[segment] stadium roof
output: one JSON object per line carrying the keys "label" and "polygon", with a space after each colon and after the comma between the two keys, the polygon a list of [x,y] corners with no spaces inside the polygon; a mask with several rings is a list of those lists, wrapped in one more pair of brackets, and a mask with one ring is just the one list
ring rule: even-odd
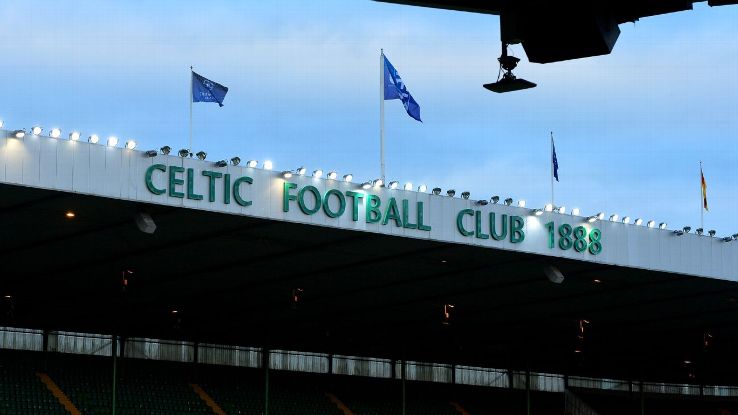
{"label": "stadium roof", "polygon": [[[736,384],[734,351],[738,341],[738,242],[692,233],[677,235],[674,231],[570,215],[499,204],[478,204],[476,200],[385,188],[361,189],[357,183],[295,175],[285,179],[280,172],[163,155],[149,156],[140,151],[30,135],[19,139],[3,130],[0,141],[0,178],[3,239],[0,286],[5,312],[0,323],[14,326],[193,340],[275,348],[625,378],[699,382]],[[567,249],[567,225],[584,233],[583,241]],[[499,235],[504,221],[508,234],[498,240],[491,236],[490,221]],[[367,221],[366,206],[381,203]],[[146,214],[154,220],[156,230],[147,229]],[[560,284],[549,281],[559,273],[566,279]],[[454,305],[446,319],[443,305]]]}

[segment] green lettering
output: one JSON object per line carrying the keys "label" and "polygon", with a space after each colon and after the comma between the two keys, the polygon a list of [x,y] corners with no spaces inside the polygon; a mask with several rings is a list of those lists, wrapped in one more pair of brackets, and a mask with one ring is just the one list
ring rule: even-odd
{"label": "green lettering", "polygon": [[187,172],[187,198],[194,200],[202,200],[203,196],[194,192],[194,169],[188,167]]}
{"label": "green lettering", "polygon": [[148,190],[152,193],[158,195],[165,193],[166,189],[159,189],[154,186],[152,178],[153,172],[154,170],[158,170],[166,173],[166,166],[161,164],[155,164],[147,168],[145,175],[145,183]]}
{"label": "green lettering", "polygon": [[403,199],[402,202],[402,217],[403,227],[405,228],[412,229],[416,229],[417,225],[410,222],[409,217],[409,202],[407,199]]}
{"label": "green lettering", "polygon": [[381,212],[379,208],[381,204],[381,200],[378,196],[374,195],[368,194],[366,198],[366,223],[375,223],[379,222],[382,218]]}
{"label": "green lettering", "polygon": [[391,197],[385,211],[384,218],[382,222],[383,225],[386,225],[390,219],[394,220],[397,227],[402,227],[402,222],[400,216],[400,214],[395,198]]}
{"label": "green lettering", "polygon": [[[344,195],[340,191],[335,189],[332,189],[327,191],[324,197],[322,206],[324,211],[328,217],[333,218],[340,217],[345,211],[346,205],[346,201]],[[339,207],[338,211],[333,212],[330,208],[328,199],[331,195],[335,195],[339,201]]]}
{"label": "green lettering", "polygon": [[351,191],[347,191],[346,194],[347,196],[352,198],[352,220],[354,221],[358,221],[358,213],[359,203],[364,196],[364,194],[362,193]]}
{"label": "green lettering", "polygon": [[[321,203],[322,199],[319,190],[315,186],[309,185],[299,190],[298,195],[298,204],[302,212],[308,215],[311,215],[317,212],[321,207]],[[313,194],[315,201],[314,207],[310,209],[306,206],[304,199],[304,192],[309,192]]]}
{"label": "green lettering", "polygon": [[475,212],[471,209],[463,209],[457,214],[457,218],[456,222],[458,231],[464,236],[469,236],[473,235],[473,231],[469,231],[464,228],[463,221],[465,215],[473,216]]}
{"label": "green lettering", "polygon": [[501,224],[502,228],[501,233],[498,234],[496,230],[496,215],[493,211],[489,214],[490,220],[490,233],[493,239],[498,240],[496,241],[504,240],[507,235],[507,229],[508,231],[507,222],[507,215],[503,213]]}
{"label": "green lettering", "polygon": [[206,171],[202,171],[202,175],[208,177],[209,186],[208,187],[208,193],[209,199],[208,197],[209,202],[215,202],[215,179],[220,178],[224,175],[220,172]]}
{"label": "green lettering", "polygon": [[423,223],[424,216],[423,211],[423,202],[418,201],[417,204],[417,216],[418,224],[417,226],[419,230],[427,231],[431,231],[431,226],[428,226]]}
{"label": "green lettering", "polygon": [[481,239],[489,239],[489,235],[482,232],[481,214],[482,212],[477,210],[475,213],[475,237]]}
{"label": "green lettering", "polygon": [[181,167],[177,166],[169,166],[169,196],[171,197],[184,198],[184,193],[176,191],[176,186],[184,184],[184,180],[176,177],[177,174],[185,171],[185,169]]}
{"label": "green lettering", "polygon": [[230,174],[225,174],[224,177],[224,204],[230,204],[231,192],[230,180],[231,176]]}
{"label": "green lettering", "polygon": [[525,238],[525,234],[523,230],[524,225],[524,221],[522,217],[518,216],[510,216],[510,243],[518,243],[522,242]]}
{"label": "green lettering", "polygon": [[295,200],[298,198],[294,195],[290,194],[291,189],[297,188],[297,184],[285,181],[283,185],[283,212],[289,212],[289,201]]}
{"label": "green lettering", "polygon": [[247,176],[243,176],[235,180],[233,186],[233,195],[235,202],[241,206],[250,206],[253,202],[245,200],[241,197],[240,191],[240,187],[241,183],[245,182],[249,184],[253,184],[253,179]]}

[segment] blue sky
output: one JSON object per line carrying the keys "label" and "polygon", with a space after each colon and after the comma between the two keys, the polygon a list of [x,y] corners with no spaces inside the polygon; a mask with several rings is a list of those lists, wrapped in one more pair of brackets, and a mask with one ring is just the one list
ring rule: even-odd
{"label": "blue sky", "polygon": [[538,83],[536,89],[499,95],[480,87],[496,79],[499,51],[499,20],[493,16],[393,5],[364,0],[282,1],[46,1],[10,0],[0,4],[0,52],[4,60],[0,115],[10,129],[40,126],[136,139],[141,149],[187,146],[190,64],[199,73],[230,88],[223,108],[205,103],[194,104],[194,150],[206,150],[209,160],[228,158],[271,160],[279,171],[303,166],[354,174],[357,182],[379,177],[379,51],[382,47],[421,107],[422,124],[408,117],[399,101],[386,101],[385,112],[387,179],[472,192],[472,198],[509,197],[526,200],[529,207],[540,207],[550,200],[549,132],[554,131],[561,179],[556,185],[556,204],[579,208],[587,215],[601,211],[668,222],[670,229],[700,225],[699,160],[704,163],[710,209],[705,215],[705,227],[724,235],[738,232],[738,168],[738,5],[712,8],[699,2],[692,11],[647,18],[620,27],[622,32],[612,55],[543,65],[528,63],[521,46],[512,46],[512,52],[523,59],[515,74]]}

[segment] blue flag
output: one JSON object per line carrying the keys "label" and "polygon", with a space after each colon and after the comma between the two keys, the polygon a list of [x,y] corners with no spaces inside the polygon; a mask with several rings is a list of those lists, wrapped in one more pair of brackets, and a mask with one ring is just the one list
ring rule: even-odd
{"label": "blue flag", "polygon": [[228,88],[218,83],[212,81],[192,71],[192,98],[193,102],[217,102],[221,108],[222,107],[225,96],[228,91]]}
{"label": "blue flag", "polygon": [[400,99],[409,115],[418,121],[422,122],[420,115],[420,109],[418,104],[410,94],[396,69],[392,65],[384,55],[382,55],[384,63],[384,99],[387,100]]}
{"label": "blue flag", "polygon": [[553,137],[551,137],[552,153],[552,163],[553,175],[558,183],[559,180],[558,173],[558,165],[554,142]]}

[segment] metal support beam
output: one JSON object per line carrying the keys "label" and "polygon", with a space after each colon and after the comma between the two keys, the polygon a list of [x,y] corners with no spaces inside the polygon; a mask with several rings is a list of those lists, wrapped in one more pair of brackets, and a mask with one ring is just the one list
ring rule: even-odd
{"label": "metal support beam", "polygon": [[402,415],[406,415],[406,363],[404,357],[401,361],[401,373],[402,395]]}
{"label": "metal support beam", "polygon": [[117,403],[117,340],[117,335],[114,334],[112,337],[111,347],[111,351],[113,363],[112,374],[112,415],[116,415]]}
{"label": "metal support beam", "polygon": [[264,410],[263,415],[269,415],[269,364],[270,360],[269,357],[270,353],[268,348],[264,347],[262,350],[262,366],[264,370],[265,378],[264,377],[265,385],[264,406]]}
{"label": "metal support beam", "polygon": [[531,409],[530,388],[530,370],[526,370],[525,375],[526,398],[526,413],[527,415],[531,415]]}

